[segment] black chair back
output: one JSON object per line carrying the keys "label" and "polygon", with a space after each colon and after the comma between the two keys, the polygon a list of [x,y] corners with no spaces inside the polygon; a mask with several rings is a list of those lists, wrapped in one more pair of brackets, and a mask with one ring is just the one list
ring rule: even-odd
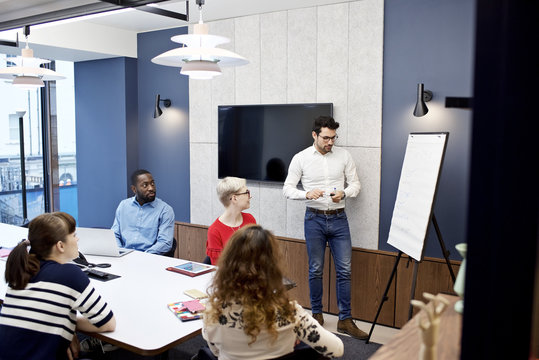
{"label": "black chair back", "polygon": [[175,251],[177,247],[177,242],[175,238],[173,238],[173,242],[171,250],[161,255],[169,257],[175,257]]}

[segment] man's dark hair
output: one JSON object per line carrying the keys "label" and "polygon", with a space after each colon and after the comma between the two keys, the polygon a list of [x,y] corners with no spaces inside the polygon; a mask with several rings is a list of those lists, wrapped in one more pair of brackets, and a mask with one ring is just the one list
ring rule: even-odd
{"label": "man's dark hair", "polygon": [[144,169],[139,169],[135,171],[134,171],[130,178],[131,182],[131,185],[136,186],[138,177],[140,175],[147,174],[151,174],[150,172]]}
{"label": "man's dark hair", "polygon": [[330,129],[333,130],[337,130],[339,127],[339,123],[335,121],[333,117],[327,116],[320,116],[314,120],[313,127],[312,131],[313,131],[318,135],[320,134],[321,130],[321,128],[325,127]]}

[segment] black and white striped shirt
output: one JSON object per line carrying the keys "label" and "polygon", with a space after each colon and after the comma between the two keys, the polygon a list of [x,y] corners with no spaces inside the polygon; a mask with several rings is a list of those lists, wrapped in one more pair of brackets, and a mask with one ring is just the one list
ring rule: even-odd
{"label": "black and white striped shirt", "polygon": [[102,326],[112,318],[113,314],[108,305],[95,290],[85,273],[77,266],[72,264],[62,264],[52,261],[42,261],[40,270],[37,275],[32,278],[24,290],[8,289],[3,305],[0,311],[0,359],[59,359],[66,358],[67,350],[75,332],[77,311],[98,327]]}

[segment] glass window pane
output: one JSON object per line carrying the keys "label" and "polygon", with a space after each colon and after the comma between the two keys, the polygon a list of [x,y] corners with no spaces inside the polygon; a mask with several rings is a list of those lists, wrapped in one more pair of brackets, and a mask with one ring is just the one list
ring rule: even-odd
{"label": "glass window pane", "polygon": [[[0,84],[0,222],[20,225],[24,222],[22,191],[22,164],[20,156],[21,150],[19,142],[20,130],[24,132],[24,172],[26,179],[26,208],[28,220],[44,212],[43,179],[43,171],[41,133],[41,113],[40,90],[23,90],[15,88],[8,82],[1,79]],[[0,54],[0,66],[6,67],[6,55]],[[22,120],[22,129],[19,128],[19,114],[23,111]]]}

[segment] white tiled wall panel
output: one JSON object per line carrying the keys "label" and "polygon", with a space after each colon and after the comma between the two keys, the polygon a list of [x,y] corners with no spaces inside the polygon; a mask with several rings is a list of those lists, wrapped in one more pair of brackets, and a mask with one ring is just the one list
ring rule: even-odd
{"label": "white tiled wall panel", "polygon": [[[228,19],[210,23],[210,33],[230,37],[231,43],[222,46],[247,58],[251,63],[243,67],[222,69],[224,74],[210,81],[190,81],[191,223],[209,225],[222,213],[223,208],[216,196],[217,172],[217,106],[232,104],[330,102],[334,103],[334,116],[341,125],[339,129],[339,144],[349,150],[357,164],[362,190],[357,198],[347,200],[347,209],[352,235],[353,246],[371,249],[377,249],[379,224],[382,100],[383,32],[383,0],[364,0]],[[247,182],[253,196],[249,212],[254,215],[258,222],[278,235],[303,239],[304,202],[284,199],[280,185],[254,182]]]}

